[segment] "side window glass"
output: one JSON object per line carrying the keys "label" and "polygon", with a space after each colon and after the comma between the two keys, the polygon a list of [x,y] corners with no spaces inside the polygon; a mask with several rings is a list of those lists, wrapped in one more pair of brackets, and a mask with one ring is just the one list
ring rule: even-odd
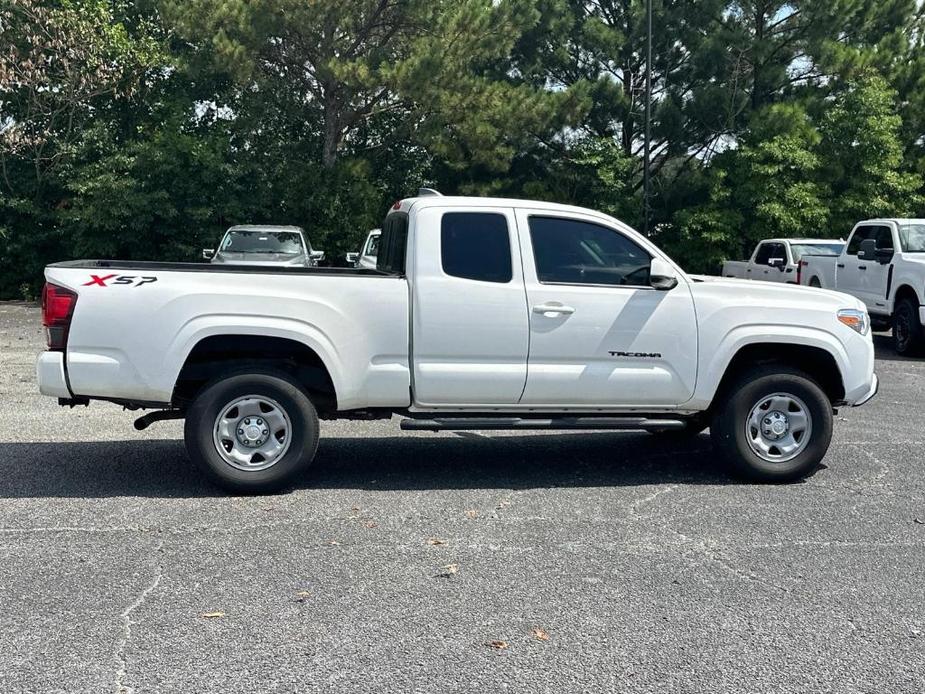
{"label": "side window glass", "polygon": [[496,213],[447,213],[442,216],[441,229],[441,258],[443,270],[448,275],[468,279],[487,282],[506,283],[511,281],[513,276],[510,237],[506,217]]}
{"label": "side window glass", "polygon": [[762,243],[757,251],[754,262],[759,265],[766,265],[772,256],[772,244],[768,243]]}
{"label": "side window glass", "polygon": [[889,226],[878,226],[876,229],[876,249],[885,249],[893,250],[894,245],[893,242],[891,230]]}
{"label": "side window glass", "polygon": [[858,227],[852,235],[845,254],[852,255],[857,255],[859,251],[861,242],[871,237],[872,227]]}
{"label": "side window glass", "polygon": [[538,278],[540,282],[551,283],[646,286],[649,282],[649,269],[651,258],[648,252],[624,235],[612,229],[588,222],[563,218],[531,216],[529,222],[530,233]]}

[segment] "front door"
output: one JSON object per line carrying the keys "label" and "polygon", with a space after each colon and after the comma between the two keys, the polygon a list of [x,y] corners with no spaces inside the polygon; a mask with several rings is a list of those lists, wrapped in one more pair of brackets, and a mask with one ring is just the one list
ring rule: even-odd
{"label": "front door", "polygon": [[[859,281],[861,292],[858,296],[865,302],[870,313],[884,314],[888,312],[886,298],[886,293],[890,264],[881,264],[878,260],[859,261]],[[886,251],[893,251],[894,247],[891,226],[883,224],[872,227],[873,231],[871,237],[875,239],[877,250]]]}
{"label": "front door", "polygon": [[421,406],[443,406],[516,405],[522,394],[526,379],[529,330],[521,261],[514,214],[511,208],[441,208],[423,208],[416,216],[413,233],[412,334],[413,388],[415,404]]}
{"label": "front door", "polygon": [[861,242],[869,238],[873,238],[876,233],[876,227],[870,226],[860,226],[855,229],[850,238],[844,254],[836,260],[836,289],[853,295],[866,302],[862,285],[863,275],[867,269],[867,265],[874,261],[861,261],[858,257]]}
{"label": "front door", "polygon": [[592,408],[672,406],[691,398],[696,380],[698,333],[692,297],[686,280],[670,291],[657,291],[649,285],[650,252],[620,229],[589,215],[519,209],[517,213],[530,325],[530,340],[527,384],[520,404],[532,406]]}

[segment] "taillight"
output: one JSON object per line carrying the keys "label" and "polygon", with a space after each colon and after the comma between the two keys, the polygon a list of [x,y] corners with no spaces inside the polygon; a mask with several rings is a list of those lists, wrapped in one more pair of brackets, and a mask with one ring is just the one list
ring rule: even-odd
{"label": "taillight", "polygon": [[63,351],[66,346],[70,322],[77,299],[76,293],[63,287],[50,283],[45,283],[42,294],[42,321],[45,328],[47,344],[50,350]]}
{"label": "taillight", "polygon": [[797,271],[796,284],[801,285],[801,281],[802,269],[806,262],[800,259],[797,263]]}

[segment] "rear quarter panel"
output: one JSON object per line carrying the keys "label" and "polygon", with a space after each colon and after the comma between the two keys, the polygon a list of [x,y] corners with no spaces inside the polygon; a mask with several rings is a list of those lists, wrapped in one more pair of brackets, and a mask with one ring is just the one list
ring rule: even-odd
{"label": "rear quarter panel", "polygon": [[409,397],[408,340],[408,288],[402,278],[260,273],[159,271],[129,272],[154,277],[156,281],[121,285],[92,283],[91,274],[121,273],[117,268],[106,271],[51,267],[46,270],[47,279],[79,293],[68,339],[66,362],[71,391],[76,395],[168,403],[185,358],[200,340],[213,335],[263,335],[294,339],[314,349],[327,367],[337,392],[339,409],[379,406],[407,406]]}

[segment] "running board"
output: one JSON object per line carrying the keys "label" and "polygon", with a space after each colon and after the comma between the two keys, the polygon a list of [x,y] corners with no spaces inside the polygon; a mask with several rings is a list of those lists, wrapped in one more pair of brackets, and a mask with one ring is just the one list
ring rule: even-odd
{"label": "running board", "polygon": [[472,417],[455,417],[457,418],[403,419],[400,425],[402,430],[425,431],[502,430],[634,430],[663,431],[685,429],[686,423],[682,420],[639,417],[565,417],[541,418],[498,417],[494,418]]}

